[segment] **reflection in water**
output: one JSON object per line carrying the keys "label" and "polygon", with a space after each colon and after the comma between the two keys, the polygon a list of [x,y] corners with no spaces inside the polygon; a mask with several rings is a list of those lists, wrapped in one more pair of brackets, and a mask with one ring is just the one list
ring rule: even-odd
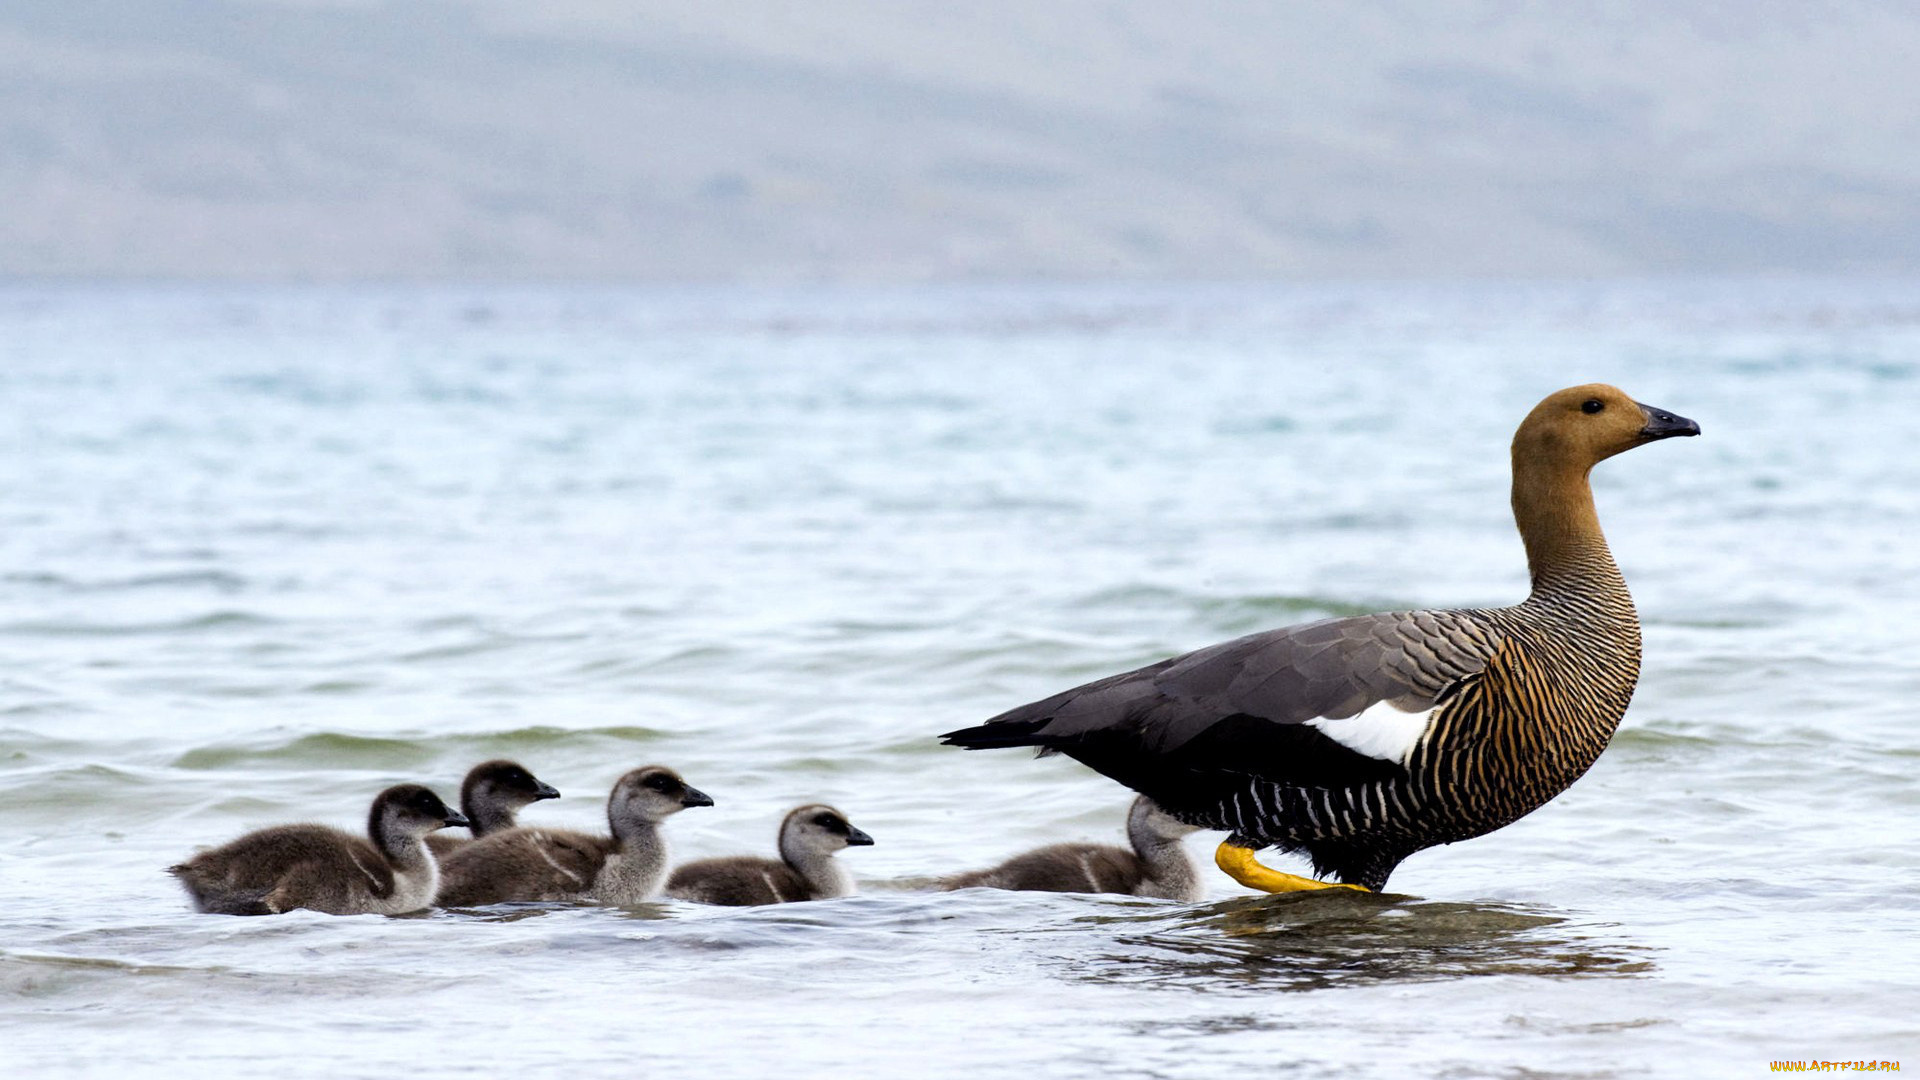
{"label": "reflection in water", "polygon": [[626,907],[611,907],[588,900],[572,901],[543,901],[505,902],[489,906],[445,908],[441,910],[450,915],[475,923],[514,923],[566,912],[605,913],[621,918],[649,921],[671,918],[671,912],[661,903],[644,903]]}
{"label": "reflection in water", "polygon": [[1164,916],[1093,917],[1094,921],[1160,923],[1164,926],[1113,939],[1125,952],[1096,956],[1076,967],[1075,977],[1110,983],[1147,983],[1218,990],[1299,991],[1372,984],[1421,982],[1479,975],[1588,976],[1640,976],[1655,971],[1651,948],[1634,944],[1594,940],[1590,925],[1577,927],[1564,915],[1514,904],[1436,902],[1389,895],[1366,895],[1346,891],[1237,899],[1186,912],[1171,921]]}

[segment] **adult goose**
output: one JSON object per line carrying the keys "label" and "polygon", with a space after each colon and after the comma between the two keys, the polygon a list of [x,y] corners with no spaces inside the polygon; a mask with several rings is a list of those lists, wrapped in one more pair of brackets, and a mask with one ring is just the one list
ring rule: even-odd
{"label": "adult goose", "polygon": [[518,810],[536,801],[557,798],[561,795],[555,788],[539,780],[526,768],[511,760],[495,759],[474,766],[467,774],[461,787],[460,804],[462,813],[467,819],[470,838],[438,833],[428,836],[425,841],[437,858],[443,859],[457,848],[481,837],[516,827]]}
{"label": "adult goose", "polygon": [[778,832],[779,860],[748,856],[721,857],[690,862],[675,869],[664,890],[669,897],[717,905],[746,906],[836,898],[853,895],[856,889],[849,875],[832,856],[848,847],[873,845],[873,839],[830,805],[808,804],[788,812]]}
{"label": "adult goose", "polygon": [[[947,743],[972,749],[1030,746],[1068,755],[1142,793],[1185,822],[1231,832],[1215,854],[1221,868],[1246,886],[1273,892],[1344,886],[1379,890],[1402,859],[1424,848],[1484,835],[1534,810],[1578,779],[1604,749],[1629,703],[1639,673],[1640,631],[1633,603],[1600,529],[1587,476],[1595,463],[1651,441],[1700,434],[1693,421],[1636,402],[1614,387],[1594,384],[1554,392],[1528,414],[1512,441],[1512,506],[1528,559],[1533,589],[1522,603],[1506,608],[1417,611],[1332,619],[1247,636],[1069,690],[943,737]],[[1308,855],[1322,881],[1278,872],[1256,862],[1255,851],[1271,846]]]}
{"label": "adult goose", "polygon": [[684,808],[714,805],[712,798],[688,785],[673,769],[649,765],[626,773],[614,784],[606,806],[611,835],[604,836],[559,829],[519,827],[488,835],[460,847],[445,859],[437,902],[444,907],[469,907],[516,901],[590,901],[627,907],[657,897],[667,872],[667,850],[659,825]]}
{"label": "adult goose", "polygon": [[284,825],[258,830],[168,868],[182,883],[199,912],[238,915],[277,914],[300,908],[331,914],[406,914],[431,906],[439,880],[435,860],[422,841],[431,830],[468,824],[462,815],[448,808],[434,792],[420,785],[404,784],[381,791],[370,807],[367,838],[322,825]]}
{"label": "adult goose", "polygon": [[1074,843],[1054,844],[1028,851],[987,869],[959,874],[942,880],[941,887],[948,890],[975,887],[1022,891],[1120,894],[1194,902],[1205,898],[1196,868],[1181,841],[1197,828],[1167,814],[1145,795],[1135,797],[1128,816],[1129,849],[1106,844]]}

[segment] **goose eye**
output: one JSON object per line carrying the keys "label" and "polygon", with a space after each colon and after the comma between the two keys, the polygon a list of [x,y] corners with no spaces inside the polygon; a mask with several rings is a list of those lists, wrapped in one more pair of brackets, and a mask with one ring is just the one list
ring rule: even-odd
{"label": "goose eye", "polygon": [[1603,402],[1597,399],[1589,399],[1582,403],[1581,409],[1585,413],[1590,415],[1600,413],[1605,407]]}
{"label": "goose eye", "polygon": [[813,822],[816,826],[831,832],[839,831],[839,821],[830,815],[821,814],[815,817]]}
{"label": "goose eye", "polygon": [[677,786],[669,777],[657,774],[647,778],[644,782],[645,786],[653,790],[661,792],[672,792]]}

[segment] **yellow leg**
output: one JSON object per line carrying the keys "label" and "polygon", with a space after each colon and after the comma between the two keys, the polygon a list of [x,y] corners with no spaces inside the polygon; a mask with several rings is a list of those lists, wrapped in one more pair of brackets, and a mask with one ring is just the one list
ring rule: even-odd
{"label": "yellow leg", "polygon": [[1253,889],[1273,893],[1342,888],[1370,891],[1361,886],[1343,883],[1326,882],[1274,870],[1258,862],[1255,857],[1255,849],[1238,845],[1228,841],[1220,844],[1216,852],[1216,864],[1234,880]]}

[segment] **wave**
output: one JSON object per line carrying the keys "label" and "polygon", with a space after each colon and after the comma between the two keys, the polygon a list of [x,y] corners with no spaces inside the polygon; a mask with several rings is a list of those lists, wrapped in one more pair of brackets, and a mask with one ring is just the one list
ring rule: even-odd
{"label": "wave", "polygon": [[229,571],[205,569],[94,579],[89,579],[49,572],[22,572],[0,575],[0,582],[74,594],[92,594],[164,589],[202,589],[227,594],[243,592],[250,584],[247,578]]}
{"label": "wave", "polygon": [[0,624],[0,634],[27,637],[101,637],[162,636],[219,631],[247,630],[281,625],[281,620],[249,611],[235,610],[217,610],[182,618],[120,623],[63,619],[47,620],[33,619]]}
{"label": "wave", "polygon": [[372,735],[332,732],[292,735],[288,733],[225,741],[188,750],[172,760],[172,767],[190,770],[214,770],[259,763],[383,769],[422,768],[445,758],[483,758],[552,750],[574,752],[648,744],[664,739],[667,734],[656,729],[627,725],[578,728],[537,725],[492,732],[466,731],[446,734]]}

